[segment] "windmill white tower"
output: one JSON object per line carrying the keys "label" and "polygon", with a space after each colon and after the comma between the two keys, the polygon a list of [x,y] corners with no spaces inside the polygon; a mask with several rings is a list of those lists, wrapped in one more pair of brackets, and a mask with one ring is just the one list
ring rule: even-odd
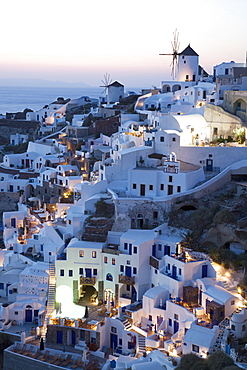
{"label": "windmill white tower", "polygon": [[180,81],[188,81],[193,82],[196,84],[198,82],[199,60],[199,55],[191,48],[190,43],[180,54],[179,52],[178,63],[178,67],[177,80]]}
{"label": "windmill white tower", "polygon": [[119,102],[124,96],[124,85],[123,85],[117,81],[114,81],[112,84],[112,80],[110,78],[110,74],[105,73],[104,78],[102,81],[103,85],[99,86],[104,88],[103,94],[107,95],[106,96],[106,100],[108,104]]}

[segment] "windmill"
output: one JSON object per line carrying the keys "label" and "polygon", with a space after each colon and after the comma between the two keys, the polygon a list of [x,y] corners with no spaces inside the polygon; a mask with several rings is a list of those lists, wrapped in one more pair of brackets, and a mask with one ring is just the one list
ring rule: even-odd
{"label": "windmill", "polygon": [[171,55],[172,57],[172,61],[170,65],[171,67],[171,74],[173,77],[173,79],[175,79],[176,71],[178,63],[178,58],[179,52],[178,52],[180,44],[178,40],[179,32],[178,34],[177,29],[175,29],[175,31],[173,33],[173,41],[171,42],[172,46],[173,52],[168,54],[158,54],[161,55]]}
{"label": "windmill", "polygon": [[111,75],[106,73],[101,81],[102,81],[103,85],[99,86],[104,88],[103,93],[104,94],[106,94],[107,90],[109,87],[112,81],[110,77],[110,76]]}

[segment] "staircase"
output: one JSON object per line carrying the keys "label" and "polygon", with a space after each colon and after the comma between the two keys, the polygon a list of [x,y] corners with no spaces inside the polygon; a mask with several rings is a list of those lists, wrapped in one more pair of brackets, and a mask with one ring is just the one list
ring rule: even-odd
{"label": "staircase", "polygon": [[138,335],[138,353],[142,355],[146,352],[146,346],[145,337],[139,334]]}
{"label": "staircase", "polygon": [[44,322],[41,333],[41,336],[45,342],[46,337],[47,327],[48,323],[49,325],[49,320],[52,313],[54,309],[55,298],[56,282],[55,267],[55,263],[53,262],[49,264],[49,275],[48,292],[47,305],[46,309],[46,313]]}

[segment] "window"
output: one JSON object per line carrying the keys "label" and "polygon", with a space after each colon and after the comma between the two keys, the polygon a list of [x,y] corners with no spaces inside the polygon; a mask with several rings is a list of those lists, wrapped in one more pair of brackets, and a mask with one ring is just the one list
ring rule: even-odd
{"label": "window", "polygon": [[116,259],[114,258],[112,258],[112,265],[115,265],[116,263]]}
{"label": "window", "polygon": [[218,128],[213,128],[213,134],[216,135],[218,134]]}
{"label": "window", "polygon": [[69,270],[69,277],[73,277],[73,270]]}
{"label": "window", "polygon": [[126,290],[129,291],[130,291],[130,285],[126,285]]}
{"label": "window", "polygon": [[160,244],[158,244],[158,250],[161,251],[162,249],[162,245]]}
{"label": "window", "polygon": [[112,334],[113,333],[117,333],[117,328],[112,326],[111,329]]}
{"label": "window", "polygon": [[96,276],[97,276],[97,269],[93,269],[93,275]]}
{"label": "window", "polygon": [[175,136],[174,138],[173,136],[172,141],[175,142],[176,140]]}
{"label": "window", "polygon": [[160,138],[160,142],[164,142],[164,137],[162,135]]}
{"label": "window", "polygon": [[174,314],[174,319],[177,320],[178,320],[178,315],[176,314]]}
{"label": "window", "polygon": [[179,275],[181,275],[181,268],[179,268]]}
{"label": "window", "polygon": [[128,248],[128,243],[124,243],[124,249],[127,250]]}
{"label": "window", "polygon": [[111,281],[113,281],[113,277],[112,274],[108,273],[107,272],[106,279],[106,280]]}
{"label": "window", "polygon": [[160,190],[163,191],[164,189],[164,184],[160,184]]}
{"label": "window", "polygon": [[83,268],[79,268],[79,275],[83,275]]}
{"label": "window", "polygon": [[159,212],[155,211],[153,213],[153,219],[157,219],[158,217],[158,213]]}
{"label": "window", "polygon": [[246,331],[246,325],[242,325],[242,331]]}
{"label": "window", "polygon": [[152,191],[153,189],[153,185],[149,185],[149,190]]}
{"label": "window", "polygon": [[120,272],[124,272],[124,266],[122,265],[120,265]]}
{"label": "window", "polygon": [[64,269],[60,269],[60,276],[64,276]]}
{"label": "window", "polygon": [[168,323],[169,326],[172,326],[172,320],[173,319],[169,318]]}
{"label": "window", "polygon": [[71,220],[68,220],[68,225],[71,225]]}
{"label": "window", "polygon": [[96,251],[92,251],[92,258],[96,258],[97,255]]}
{"label": "window", "polygon": [[35,240],[38,240],[39,239],[39,235],[33,235]]}
{"label": "window", "polygon": [[134,246],[133,249],[133,253],[136,254],[137,254],[137,246]]}
{"label": "window", "polygon": [[157,274],[157,269],[155,269],[155,274]]}
{"label": "window", "polygon": [[181,191],[181,186],[177,186],[177,192],[180,193]]}
{"label": "window", "polygon": [[41,251],[43,251],[44,245],[42,244],[40,245]]}
{"label": "window", "polygon": [[119,346],[122,346],[122,340],[123,339],[119,338]]}
{"label": "window", "polygon": [[104,263],[108,263],[108,258],[106,257],[104,257]]}
{"label": "window", "polygon": [[126,261],[127,265],[130,265],[130,261],[128,260]]}
{"label": "window", "polygon": [[231,326],[231,330],[235,331],[235,325],[232,324]]}
{"label": "window", "polygon": [[79,252],[79,257],[84,257],[84,252],[85,251],[81,250]]}
{"label": "window", "polygon": [[192,344],[192,351],[198,353],[199,353],[199,346]]}
{"label": "window", "polygon": [[152,321],[152,315],[149,315],[149,321]]}
{"label": "window", "polygon": [[189,75],[186,75],[186,80],[188,80],[189,79]]}
{"label": "window", "polygon": [[135,267],[133,267],[133,274],[137,274],[137,268]]}
{"label": "window", "polygon": [[168,270],[170,270],[170,264],[168,264]]}
{"label": "window", "polygon": [[133,183],[132,186],[133,189],[136,189],[137,188],[136,183]]}
{"label": "window", "polygon": [[18,315],[18,311],[15,311],[14,314],[17,315]]}
{"label": "window", "polygon": [[235,305],[235,300],[232,300],[231,303],[231,305]]}
{"label": "window", "polygon": [[172,180],[172,176],[169,176],[169,182],[170,182],[174,181]]}

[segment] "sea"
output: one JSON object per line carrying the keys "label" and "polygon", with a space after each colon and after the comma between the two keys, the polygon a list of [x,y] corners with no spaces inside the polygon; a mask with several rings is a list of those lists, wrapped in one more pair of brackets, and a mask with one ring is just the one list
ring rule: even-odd
{"label": "sea", "polygon": [[[69,98],[73,99],[78,98],[82,96],[88,96],[92,98],[98,98],[103,95],[103,88],[97,87],[28,87],[0,86],[0,114],[6,114],[6,112],[10,113],[21,112],[26,108],[33,109],[31,110],[36,111],[40,109],[44,106],[55,101],[58,97],[62,97],[65,99]],[[134,91],[140,94],[141,88],[125,88],[125,91]]]}

